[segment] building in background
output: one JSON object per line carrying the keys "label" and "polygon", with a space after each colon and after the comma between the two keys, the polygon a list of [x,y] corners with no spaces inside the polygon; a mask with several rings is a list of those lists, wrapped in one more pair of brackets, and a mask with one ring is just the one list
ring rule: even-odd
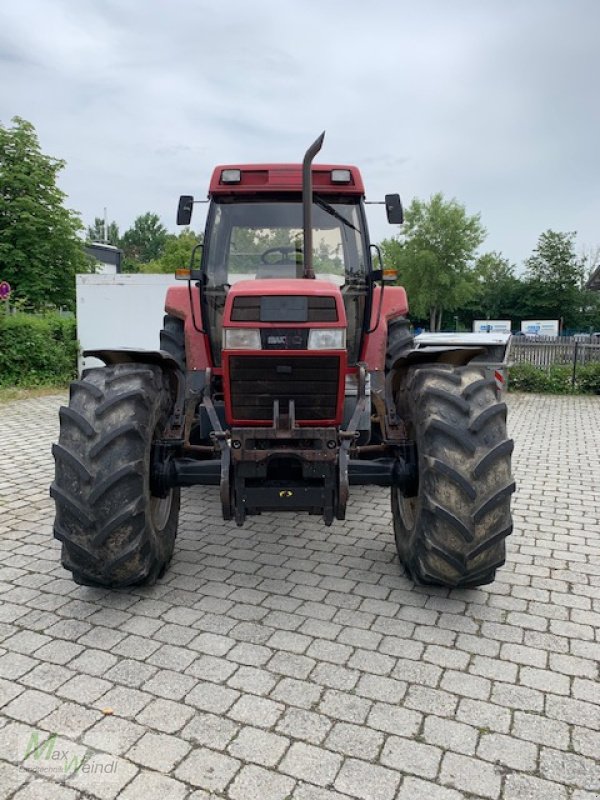
{"label": "building in background", "polygon": [[86,254],[96,261],[96,274],[119,274],[121,271],[121,266],[123,251],[119,248],[109,244],[93,242],[85,245],[84,247]]}
{"label": "building in background", "polygon": [[598,266],[591,275],[587,284],[588,289],[596,291],[600,291],[600,266]]}

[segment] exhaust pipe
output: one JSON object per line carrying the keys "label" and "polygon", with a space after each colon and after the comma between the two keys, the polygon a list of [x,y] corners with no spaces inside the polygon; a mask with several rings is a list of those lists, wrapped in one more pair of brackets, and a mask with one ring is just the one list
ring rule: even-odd
{"label": "exhaust pipe", "polygon": [[313,267],[312,202],[313,198],[312,185],[312,174],[311,169],[313,160],[316,155],[321,149],[324,140],[325,130],[306,151],[303,161],[303,238],[304,260],[303,278],[315,279],[315,275]]}

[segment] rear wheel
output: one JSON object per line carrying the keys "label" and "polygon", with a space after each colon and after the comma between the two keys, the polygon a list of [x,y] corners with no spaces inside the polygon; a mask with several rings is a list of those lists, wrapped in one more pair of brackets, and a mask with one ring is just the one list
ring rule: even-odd
{"label": "rear wheel", "polygon": [[515,488],[510,465],[513,442],[506,435],[506,404],[498,401],[493,380],[486,379],[481,370],[473,366],[456,367],[441,364],[409,368],[398,395],[398,409],[407,426],[409,435],[415,441],[418,461],[418,491],[415,497],[405,497],[396,489],[392,488],[392,510],[396,543],[400,559],[412,577],[421,583],[460,587],[478,586],[493,581],[496,570],[505,562],[505,540],[512,529],[510,497]]}
{"label": "rear wheel", "polygon": [[54,534],[62,543],[62,563],[72,573],[75,581],[82,584],[122,587],[140,583],[153,583],[165,570],[172,556],[177,528],[181,491],[173,489],[163,498],[153,496],[150,489],[151,449],[153,440],[160,437],[171,407],[171,392],[163,371],[155,366],[128,363],[114,366],[87,370],[81,380],[71,383],[69,407],[60,408],[60,438],[53,448],[56,464],[55,480],[50,491],[56,503]]}

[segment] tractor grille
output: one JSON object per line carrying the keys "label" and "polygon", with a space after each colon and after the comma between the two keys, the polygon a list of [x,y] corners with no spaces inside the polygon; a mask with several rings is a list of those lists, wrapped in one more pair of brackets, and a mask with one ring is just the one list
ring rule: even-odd
{"label": "tractor grille", "polygon": [[[305,300],[305,312],[301,318],[297,315],[290,317],[282,301],[281,306],[281,313],[277,314],[276,308],[279,300],[286,301],[287,297],[268,296],[267,299],[270,305],[268,319],[265,321],[276,322],[334,322],[338,320],[335,296],[298,296],[298,300]],[[264,302],[259,295],[235,297],[231,317],[232,321],[259,322],[264,320],[265,313]]]}
{"label": "tractor grille", "polygon": [[336,416],[338,397],[340,359],[335,356],[289,356],[283,362],[281,356],[231,356],[229,362],[230,392],[233,418],[237,420],[253,420],[270,422],[273,418],[273,400],[279,400],[280,413],[288,413],[289,400],[294,400],[296,420],[302,421],[333,420]]}

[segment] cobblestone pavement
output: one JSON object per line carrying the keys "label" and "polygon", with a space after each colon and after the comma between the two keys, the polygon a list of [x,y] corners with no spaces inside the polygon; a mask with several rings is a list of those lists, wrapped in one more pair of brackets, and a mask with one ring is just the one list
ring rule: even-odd
{"label": "cobblestone pavement", "polygon": [[516,530],[510,539],[508,561],[493,585],[477,590],[452,592],[415,587],[401,572],[394,550],[387,491],[355,489],[347,521],[326,529],[314,518],[263,515],[240,529],[221,520],[214,490],[186,489],[175,560],[164,579],[155,587],[115,592],[77,587],[60,566],[58,546],[51,537],[53,507],[47,492],[54,468],[49,448],[57,433],[57,411],[61,398],[49,397],[0,406],[0,707],[0,798],[134,798],[265,800],[400,800],[482,798],[513,800],[589,800],[600,797],[600,631],[600,507],[597,490],[600,473],[600,399],[517,396],[509,398],[518,490],[514,502]]}

